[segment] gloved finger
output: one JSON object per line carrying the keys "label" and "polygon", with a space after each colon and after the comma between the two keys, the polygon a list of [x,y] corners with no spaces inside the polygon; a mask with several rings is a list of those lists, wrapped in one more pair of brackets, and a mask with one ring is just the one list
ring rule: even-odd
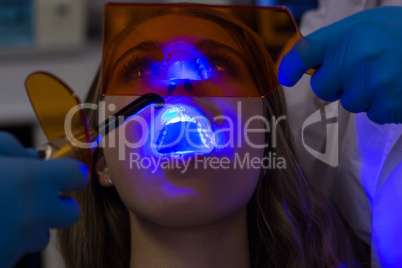
{"label": "gloved finger", "polygon": [[60,196],[58,201],[58,205],[53,207],[53,211],[49,211],[47,214],[46,225],[50,228],[64,228],[68,227],[72,225],[78,221],[81,213],[79,204],[73,198],[66,196]]}
{"label": "gloved finger", "polygon": [[[378,124],[391,123],[401,123],[402,109],[402,91],[401,68],[398,68],[397,64],[392,65],[392,60],[398,62],[402,62],[402,55],[397,55],[385,52],[384,52],[378,60],[372,66],[373,69],[368,90],[371,98],[371,106],[368,110],[368,117]],[[387,68],[381,68],[377,66],[387,66]],[[380,114],[373,115],[374,111]]]}
{"label": "gloved finger", "polygon": [[398,109],[389,104],[388,100],[383,100],[389,98],[385,97],[381,94],[379,94],[377,99],[375,99],[368,109],[367,111],[367,115],[371,121],[372,121],[379,124],[392,123],[402,123],[402,109]]}
{"label": "gloved finger", "polygon": [[373,105],[375,106],[371,106],[367,111],[367,115],[370,120],[378,124],[390,123],[386,120],[390,118],[390,111],[386,111],[385,109],[380,109],[379,105]]}
{"label": "gloved finger", "polygon": [[278,79],[281,85],[288,86],[294,86],[306,71],[322,63],[326,55],[327,42],[329,42],[329,27],[325,27],[299,40],[288,53],[283,57],[279,67]]}
{"label": "gloved finger", "polygon": [[47,171],[45,175],[47,181],[56,187],[58,191],[70,191],[79,190],[85,187],[88,181],[88,170],[86,166],[82,163],[78,161],[71,159],[59,159],[55,160],[43,161],[42,165],[42,169]]}
{"label": "gloved finger", "polygon": [[309,69],[302,61],[294,46],[282,59],[280,64],[278,68],[278,80],[281,85],[290,87],[295,85],[301,78],[305,71]]}
{"label": "gloved finger", "polygon": [[29,233],[28,237],[25,237],[25,239],[26,253],[30,253],[37,252],[42,250],[48,245],[50,238],[50,234],[48,229],[46,228],[41,227],[36,230],[32,231]]}
{"label": "gloved finger", "polygon": [[402,124],[402,109],[398,109],[400,110],[394,111],[393,112],[389,121],[387,121],[391,123]]}
{"label": "gloved finger", "polygon": [[34,158],[38,158],[39,156],[37,151],[33,148],[27,148],[26,151],[28,155]]}
{"label": "gloved finger", "polygon": [[361,88],[362,86],[356,82],[345,85],[345,89],[340,99],[340,101],[345,110],[346,110],[353,113],[357,113],[361,112],[366,111],[368,110],[371,104],[370,98],[367,93],[367,90]]}
{"label": "gloved finger", "polygon": [[311,86],[315,94],[320,98],[326,101],[332,102],[337,100],[341,97],[343,92],[342,87],[341,77],[338,69],[334,68],[334,64],[326,64],[326,61],[312,76],[310,82],[311,82]]}
{"label": "gloved finger", "polygon": [[34,156],[31,152],[27,151],[24,147],[14,136],[7,132],[1,131],[0,132],[0,155],[7,156],[31,157],[35,157]]}

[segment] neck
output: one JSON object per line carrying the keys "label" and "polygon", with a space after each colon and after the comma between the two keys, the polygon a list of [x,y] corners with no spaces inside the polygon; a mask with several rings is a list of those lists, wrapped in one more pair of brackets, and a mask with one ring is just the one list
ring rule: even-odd
{"label": "neck", "polygon": [[249,251],[247,233],[247,227],[246,208],[242,212],[230,218],[217,222],[206,225],[193,227],[169,227],[156,225],[140,219],[132,214],[130,215],[132,235],[132,247],[130,265],[131,268],[144,267],[192,267],[196,268],[201,267],[238,267],[245,268],[250,267]]}

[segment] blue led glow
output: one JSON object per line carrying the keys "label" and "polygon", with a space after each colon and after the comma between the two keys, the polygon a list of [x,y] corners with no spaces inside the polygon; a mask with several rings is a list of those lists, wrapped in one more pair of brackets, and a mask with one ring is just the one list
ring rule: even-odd
{"label": "blue led glow", "polygon": [[193,153],[202,154],[208,154],[215,148],[215,144],[213,132],[210,123],[202,112],[196,108],[185,105],[176,106],[170,107],[164,111],[160,117],[160,122],[159,131],[155,143],[157,152],[161,154],[172,155],[176,155]]}
{"label": "blue led glow", "polygon": [[178,80],[190,80],[194,81],[205,80],[209,78],[210,65],[207,58],[203,52],[199,50],[196,46],[190,42],[180,41],[172,42],[168,44],[161,49],[165,56],[161,62],[155,62],[153,68],[157,70],[158,77],[163,81],[169,84],[169,86],[174,87],[178,84]]}

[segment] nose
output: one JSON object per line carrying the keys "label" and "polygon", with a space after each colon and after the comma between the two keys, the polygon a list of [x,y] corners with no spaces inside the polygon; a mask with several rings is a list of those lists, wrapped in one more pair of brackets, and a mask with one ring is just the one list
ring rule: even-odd
{"label": "nose", "polygon": [[187,43],[183,42],[174,42],[168,45],[164,49],[165,58],[159,63],[158,70],[158,74],[160,79],[164,81],[171,81],[182,80],[186,81],[190,80],[197,81],[204,80],[208,79],[209,62],[205,55],[196,47],[192,44]]}
{"label": "nose", "polygon": [[170,80],[174,79],[197,80],[203,80],[206,78],[201,64],[200,65],[200,60],[195,58],[189,51],[181,49],[177,49],[168,54],[166,61],[165,70],[163,75],[166,76],[162,79]]}

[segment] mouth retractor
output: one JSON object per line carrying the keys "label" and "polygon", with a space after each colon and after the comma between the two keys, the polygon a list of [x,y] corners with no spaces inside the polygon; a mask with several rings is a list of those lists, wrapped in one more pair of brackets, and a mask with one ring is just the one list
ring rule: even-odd
{"label": "mouth retractor", "polygon": [[161,128],[157,136],[155,144],[158,153],[173,156],[177,156],[187,154],[210,154],[215,147],[215,140],[214,133],[209,122],[206,118],[204,114],[194,107],[187,105],[177,105],[179,106],[170,107],[163,113],[160,119],[160,124]]}

